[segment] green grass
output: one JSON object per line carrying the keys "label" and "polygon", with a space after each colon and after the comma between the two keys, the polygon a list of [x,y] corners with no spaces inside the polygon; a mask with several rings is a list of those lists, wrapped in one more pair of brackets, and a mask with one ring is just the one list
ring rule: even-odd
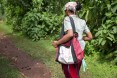
{"label": "green grass", "polygon": [[14,32],[12,30],[12,26],[10,25],[6,25],[5,22],[1,21],[0,22],[0,32],[3,32],[7,34]]}
{"label": "green grass", "polygon": [[[55,60],[55,50],[52,46],[51,44],[52,40],[41,40],[37,42],[32,42],[31,40],[24,37],[19,34],[11,34],[8,36],[10,36],[12,40],[16,45],[19,48],[23,50],[29,54],[30,55],[31,55],[33,59],[38,59],[45,63],[49,68],[50,69],[52,74],[52,78],[64,78],[61,68],[60,64],[56,63]],[[88,67],[87,72],[82,72],[82,68],[81,71],[81,78],[116,78],[117,76],[117,66],[116,66],[109,62],[107,62],[107,60],[101,58],[100,53],[94,53],[93,55],[89,56],[85,56],[85,61],[86,59],[87,65]],[[103,57],[105,57],[104,55]]]}
{"label": "green grass", "polygon": [[12,67],[10,61],[4,57],[0,54],[0,78],[23,78],[20,74],[16,68]]}
{"label": "green grass", "polygon": [[92,56],[88,56],[84,57],[86,58],[87,66],[88,64],[88,69],[91,73],[92,74],[92,78],[117,78],[117,66],[112,64],[109,62],[108,62],[104,59],[100,59],[100,54],[98,53],[96,53]]}

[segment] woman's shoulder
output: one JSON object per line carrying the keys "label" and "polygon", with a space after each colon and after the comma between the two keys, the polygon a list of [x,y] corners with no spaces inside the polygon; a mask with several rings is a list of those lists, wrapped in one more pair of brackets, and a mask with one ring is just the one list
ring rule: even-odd
{"label": "woman's shoulder", "polygon": [[81,23],[86,23],[86,21],[84,19],[78,18]]}
{"label": "woman's shoulder", "polygon": [[69,16],[66,16],[64,19],[64,21],[70,21]]}
{"label": "woman's shoulder", "polygon": [[86,21],[85,20],[78,17],[77,21],[79,25],[80,24],[82,26],[86,26]]}
{"label": "woman's shoulder", "polygon": [[[86,21],[85,20],[80,18],[78,16],[73,19],[76,20],[80,22],[82,24],[86,24]],[[70,22],[70,20],[69,16],[67,16],[64,18],[64,22]]]}

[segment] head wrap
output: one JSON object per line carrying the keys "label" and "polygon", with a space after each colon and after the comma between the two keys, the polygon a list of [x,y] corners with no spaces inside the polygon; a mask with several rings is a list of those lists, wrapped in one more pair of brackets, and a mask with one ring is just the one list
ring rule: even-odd
{"label": "head wrap", "polygon": [[69,2],[65,4],[65,9],[63,10],[73,10],[71,11],[76,12],[76,8],[77,4],[76,2]]}

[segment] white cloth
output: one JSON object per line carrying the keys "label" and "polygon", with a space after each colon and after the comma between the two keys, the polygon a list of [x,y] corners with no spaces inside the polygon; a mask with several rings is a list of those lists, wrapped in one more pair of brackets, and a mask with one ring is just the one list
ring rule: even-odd
{"label": "white cloth", "polygon": [[[76,15],[69,15],[73,18],[75,25],[76,31],[78,34],[78,39],[80,43],[82,49],[84,50],[85,46],[85,41],[81,38],[83,38],[83,32],[87,33],[90,32],[90,31],[87,25],[86,24],[85,20],[81,19]],[[70,29],[72,29],[72,28],[69,17],[67,15],[64,20],[64,30],[65,32]]]}
{"label": "white cloth", "polygon": [[58,61],[63,64],[74,64],[73,55],[72,57],[71,45],[69,48],[64,46],[60,46],[59,53]]}
{"label": "white cloth", "polygon": [[71,10],[75,12],[76,10],[77,3],[75,2],[70,2],[66,3],[64,10]]}

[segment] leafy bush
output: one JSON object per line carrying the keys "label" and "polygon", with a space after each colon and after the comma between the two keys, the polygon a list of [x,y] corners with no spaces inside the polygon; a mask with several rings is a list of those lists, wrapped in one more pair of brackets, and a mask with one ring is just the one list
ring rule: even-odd
{"label": "leafy bush", "polygon": [[[9,0],[10,1],[5,0],[4,2],[5,6],[5,11],[7,19],[7,23],[12,24],[13,26],[13,30],[16,31],[23,31],[23,35],[24,34],[33,39],[34,40],[39,40],[41,38],[46,38],[47,36],[51,36],[59,32],[59,29],[61,25],[60,25],[62,20],[60,19],[64,16],[62,14],[58,16],[56,13],[54,15],[53,10],[52,6],[53,8],[55,5],[54,6],[48,3],[50,3],[49,1],[45,2],[44,0],[17,0],[19,1]],[[59,9],[58,12],[61,12],[61,9]],[[54,4],[55,4],[55,2],[51,2]],[[59,2],[60,4],[60,1]]]}
{"label": "leafy bush", "polygon": [[31,7],[31,2],[33,1],[29,0],[28,1],[26,0],[18,0],[16,1],[12,0],[3,0],[5,12],[5,15],[7,19],[7,23],[10,24],[14,25],[13,26],[13,29],[16,31],[21,31],[21,23],[22,19],[27,12],[28,12],[30,7]]}
{"label": "leafy bush", "polygon": [[95,40],[93,40],[89,42],[86,42],[85,51],[85,53],[88,57],[88,55],[92,55],[96,52],[94,44],[95,44]]}
{"label": "leafy bush", "polygon": [[117,48],[117,16],[116,18],[117,14],[115,13],[117,9],[117,7],[115,10],[114,8],[116,7],[112,7],[113,5],[114,4],[108,5],[107,4],[108,8],[108,12],[105,13],[106,18],[105,16],[106,21],[105,19],[102,24],[98,29],[96,34],[94,35],[97,37],[96,42],[97,40],[97,44],[96,44],[98,49],[101,51],[106,52],[114,52]]}
{"label": "leafy bush", "polygon": [[42,38],[45,38],[49,36],[54,36],[52,35],[58,34],[61,24],[62,20],[61,20],[63,16],[64,15],[60,15],[58,16],[57,14],[51,13],[51,10],[49,11],[50,8],[48,7],[46,8],[47,5],[44,5],[48,3],[44,2],[44,0],[35,0],[33,1],[32,2],[32,6],[33,6],[31,10],[28,12],[27,12],[22,21],[22,25],[23,33],[27,35],[29,38],[33,39],[33,41],[38,40]]}
{"label": "leafy bush", "polygon": [[1,0],[0,1],[0,20],[2,20],[3,19],[4,9],[3,1]]}
{"label": "leafy bush", "polygon": [[[95,36],[99,38],[97,40],[96,38],[97,44],[98,47],[99,45],[100,50],[108,52],[109,51],[110,52],[116,50],[117,46],[116,47],[117,43],[117,35],[116,37],[117,33],[117,26],[112,25],[116,22],[113,21],[117,20],[117,18],[113,20],[107,20],[105,24],[102,24],[102,27],[99,28]],[[109,48],[110,47],[112,48]]]}
{"label": "leafy bush", "polygon": [[57,15],[45,12],[39,13],[36,8],[32,10],[27,13],[22,21],[22,24],[23,32],[28,36],[34,40],[39,40],[41,38],[46,38],[47,36],[51,36],[57,34],[58,34],[61,24],[61,16],[57,16]]}

